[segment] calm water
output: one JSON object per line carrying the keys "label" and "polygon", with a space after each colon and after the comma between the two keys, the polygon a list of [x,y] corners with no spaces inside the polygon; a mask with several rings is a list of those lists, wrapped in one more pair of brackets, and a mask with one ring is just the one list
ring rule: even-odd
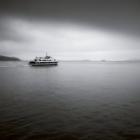
{"label": "calm water", "polygon": [[74,62],[61,62],[58,66],[46,67],[31,67],[26,64],[26,62],[0,62],[0,139],[3,140],[136,140],[140,139],[140,63],[108,63]]}

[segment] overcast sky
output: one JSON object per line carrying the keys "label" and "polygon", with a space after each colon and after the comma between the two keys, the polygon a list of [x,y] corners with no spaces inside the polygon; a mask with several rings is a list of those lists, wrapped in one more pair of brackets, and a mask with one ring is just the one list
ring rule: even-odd
{"label": "overcast sky", "polygon": [[140,59],[140,0],[0,0],[0,55],[4,55],[15,56],[19,57],[23,59],[31,59],[37,56],[41,56],[45,55],[46,51],[55,58],[60,59],[83,59],[100,60],[104,59],[115,60]]}

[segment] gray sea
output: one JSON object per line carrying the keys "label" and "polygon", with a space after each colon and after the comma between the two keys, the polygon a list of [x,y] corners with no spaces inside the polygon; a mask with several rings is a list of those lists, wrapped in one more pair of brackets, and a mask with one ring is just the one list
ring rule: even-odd
{"label": "gray sea", "polygon": [[60,62],[58,66],[44,67],[32,67],[27,64],[27,62],[0,62],[0,140],[140,140],[140,63],[116,62]]}

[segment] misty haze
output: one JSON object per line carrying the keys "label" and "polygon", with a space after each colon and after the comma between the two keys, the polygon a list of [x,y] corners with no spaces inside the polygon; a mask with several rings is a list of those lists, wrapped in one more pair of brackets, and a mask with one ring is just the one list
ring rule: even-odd
{"label": "misty haze", "polygon": [[19,0],[0,0],[0,96],[0,139],[4,140],[140,140],[140,73],[140,0]]}

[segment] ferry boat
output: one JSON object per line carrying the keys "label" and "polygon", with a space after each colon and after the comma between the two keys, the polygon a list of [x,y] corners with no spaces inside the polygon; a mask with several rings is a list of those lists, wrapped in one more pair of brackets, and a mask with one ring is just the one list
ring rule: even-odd
{"label": "ferry boat", "polygon": [[50,56],[48,56],[47,53],[45,57],[37,57],[33,60],[28,63],[32,66],[43,66],[56,65],[58,64],[58,61]]}

